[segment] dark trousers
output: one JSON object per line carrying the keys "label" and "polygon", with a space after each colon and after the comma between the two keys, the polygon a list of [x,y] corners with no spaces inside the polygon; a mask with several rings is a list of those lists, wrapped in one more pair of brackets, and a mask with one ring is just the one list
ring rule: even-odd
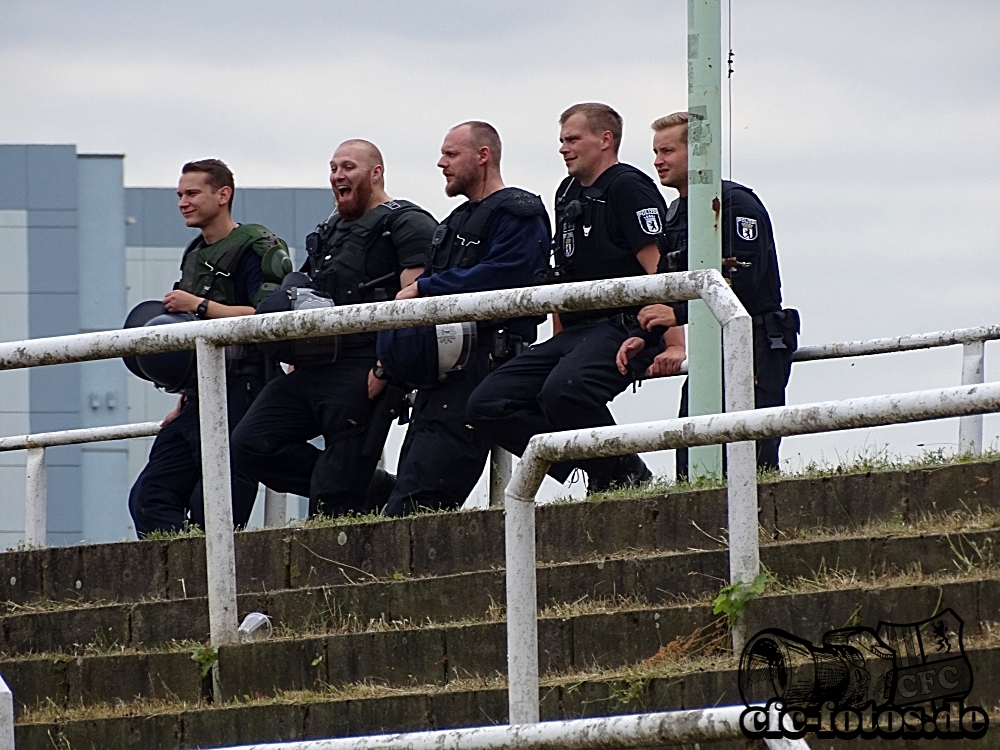
{"label": "dark trousers", "polygon": [[[367,490],[381,455],[381,445],[364,456],[365,442],[377,400],[369,399],[367,390],[368,374],[376,362],[374,356],[347,358],[342,356],[335,364],[320,367],[298,368],[269,382],[234,432],[232,444],[235,464],[248,475],[276,491],[310,497],[310,516],[320,512],[330,515],[367,512]],[[321,434],[326,448],[321,450],[307,442]]]}
{"label": "dark trousers", "polygon": [[[792,349],[771,349],[764,325],[754,325],[754,394],[755,408],[765,408],[785,405],[785,390],[790,377]],[[780,437],[756,441],[757,469],[778,470]],[[688,449],[677,449],[676,454],[676,474],[679,482],[688,479]],[[689,417],[688,384],[686,378],[682,387],[679,417]],[[725,452],[723,458],[725,467]]]}
{"label": "dark trousers", "polygon": [[395,487],[384,510],[385,515],[399,516],[414,512],[417,508],[447,509],[460,507],[465,501],[481,476],[492,444],[480,431],[469,424],[466,414],[466,405],[470,395],[489,372],[492,336],[486,336],[479,344],[466,369],[449,375],[444,382],[434,387],[418,390],[400,454]]}
{"label": "dark trousers", "polygon": [[[147,463],[130,490],[129,509],[139,538],[153,531],[175,531],[183,528],[185,522],[204,528],[204,515],[198,398],[189,396],[176,418],[161,429],[153,443]],[[228,420],[230,435],[260,391],[262,383],[257,377],[236,377],[229,382],[227,390]],[[234,525],[241,528],[248,523],[258,488],[257,483],[232,467],[232,498]]]}
{"label": "dark trousers", "polygon": [[[537,434],[565,430],[606,426],[616,424],[607,404],[633,382],[633,378],[618,371],[615,361],[618,348],[629,335],[619,314],[609,319],[575,325],[530,348],[489,375],[469,400],[468,413],[472,424],[492,441],[518,456],[522,455],[531,437]],[[586,460],[579,463],[587,472],[591,490],[608,487],[613,483],[626,484],[628,475],[645,468],[637,455]],[[564,482],[578,464],[558,463],[547,472],[558,481]],[[652,358],[644,351],[632,362],[637,371],[647,368]]]}

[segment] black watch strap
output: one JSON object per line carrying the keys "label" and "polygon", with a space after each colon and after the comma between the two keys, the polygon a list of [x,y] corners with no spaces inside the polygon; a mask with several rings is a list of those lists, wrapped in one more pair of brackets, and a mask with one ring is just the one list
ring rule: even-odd
{"label": "black watch strap", "polygon": [[381,380],[387,380],[388,376],[381,364],[377,364],[372,368],[372,373],[375,378]]}
{"label": "black watch strap", "polygon": [[195,314],[200,319],[207,319],[207,316],[209,301],[207,298],[202,300],[196,309]]}

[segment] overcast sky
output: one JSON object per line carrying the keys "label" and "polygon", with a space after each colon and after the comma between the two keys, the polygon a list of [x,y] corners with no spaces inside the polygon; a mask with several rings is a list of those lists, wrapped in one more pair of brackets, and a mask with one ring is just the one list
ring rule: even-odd
{"label": "overcast sky", "polygon": [[[442,136],[451,125],[470,118],[491,120],[503,136],[505,180],[543,195],[548,205],[564,171],[557,150],[558,114],[574,101],[593,100],[611,103],[626,119],[621,157],[652,174],[649,122],[686,106],[686,3],[679,0],[596,2],[366,2],[159,2],[0,1],[0,143],[74,143],[84,152],[125,152],[127,186],[173,186],[181,162],[216,155],[232,165],[240,186],[325,186],[329,156],[338,142],[351,136],[371,139],[383,149],[389,194],[415,200],[442,217],[456,202],[445,197],[435,164]],[[950,0],[787,2],[733,0],[732,178],[754,188],[771,210],[787,304],[802,311],[804,343],[820,343],[996,323],[1000,295],[998,149],[1000,57],[995,49],[1000,3]],[[960,348],[796,366],[788,392],[791,403],[954,385],[960,378]],[[928,447],[953,447],[958,437],[954,421],[788,439],[781,455],[796,469],[802,460],[847,457],[860,445],[908,455]],[[675,414],[678,383],[675,378],[618,398],[614,408],[621,419],[632,421]],[[987,380],[1000,368],[1000,344],[988,346]],[[987,418],[987,444],[997,440],[1000,418]]]}

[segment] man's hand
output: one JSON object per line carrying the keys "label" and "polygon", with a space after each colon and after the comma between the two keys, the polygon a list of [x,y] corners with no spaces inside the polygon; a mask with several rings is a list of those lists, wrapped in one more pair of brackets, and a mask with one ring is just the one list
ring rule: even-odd
{"label": "man's hand", "polygon": [[369,399],[373,400],[383,392],[387,386],[388,382],[387,380],[376,378],[373,371],[369,371],[367,381],[367,390]]}
{"label": "man's hand", "polygon": [[195,312],[202,301],[202,298],[180,290],[173,290],[166,295],[163,299],[163,303],[168,312],[172,313]]}
{"label": "man's hand", "polygon": [[164,427],[177,418],[185,401],[185,397],[181,396],[175,408],[165,416],[161,423],[161,428]]}
{"label": "man's hand", "polygon": [[668,327],[672,327],[677,325],[676,317],[673,309],[669,306],[661,304],[644,306],[637,315],[638,321],[642,328],[648,331],[658,326]]}
{"label": "man's hand", "polygon": [[655,357],[653,362],[650,366],[648,371],[649,377],[662,377],[676,374],[680,369],[681,365],[687,356],[684,347],[678,346],[668,346],[665,351]]}
{"label": "man's hand", "polygon": [[622,375],[629,375],[628,364],[631,359],[644,349],[645,343],[643,339],[638,337],[632,337],[623,342],[616,356],[616,363],[619,370]]}
{"label": "man's hand", "polygon": [[417,282],[415,280],[414,282],[403,288],[401,290],[395,297],[396,300],[401,300],[418,298],[420,296]]}

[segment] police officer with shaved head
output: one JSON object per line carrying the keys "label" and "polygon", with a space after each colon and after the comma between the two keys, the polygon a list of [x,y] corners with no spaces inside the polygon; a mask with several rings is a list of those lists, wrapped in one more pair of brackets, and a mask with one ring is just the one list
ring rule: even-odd
{"label": "police officer with shaved head", "polygon": [[[420,508],[456,508],[466,500],[482,473],[492,443],[468,422],[465,405],[471,392],[495,365],[516,357],[521,348],[536,340],[536,319],[516,319],[431,327],[422,333],[429,334],[409,362],[401,354],[408,332],[380,332],[379,353],[389,370],[388,356],[395,355],[393,377],[413,378],[423,354],[429,353],[433,371],[421,376],[411,419],[400,455],[396,484],[385,510],[386,515],[404,515]],[[486,122],[470,121],[452,128],[445,136],[438,165],[446,179],[445,190],[448,196],[466,198],[435,231],[425,272],[396,296],[402,299],[530,286],[548,258],[549,232],[548,218],[540,198],[524,190],[505,186],[500,173],[501,141],[497,131]],[[446,355],[455,349],[458,359]],[[422,331],[415,329],[418,343]]]}
{"label": "police officer with shaved head", "polygon": [[[637,323],[636,308],[569,312],[555,316],[553,338],[534,346],[490,375],[470,398],[469,415],[473,425],[510,452],[521,455],[534,434],[615,424],[607,404],[633,381],[632,371],[619,372],[614,359],[623,341],[634,336],[645,342],[631,364],[641,373],[664,347],[664,329],[643,330]],[[622,117],[606,104],[586,103],[572,106],[560,116],[560,149],[569,175],[559,187],[556,195],[555,264],[549,278],[558,281],[589,281],[655,273],[666,205],[652,180],[642,172],[617,160],[622,134]],[[640,483],[652,476],[642,460],[635,455],[556,464],[548,472],[557,481],[565,481],[577,465],[587,470],[589,493]]]}
{"label": "police officer with shaved head", "polygon": [[[783,309],[778,261],[770,217],[760,199],[751,189],[725,179],[722,183],[722,269],[736,295],[753,319],[755,404],[757,408],[783,406],[800,325],[798,312],[793,309]],[[687,271],[688,112],[678,112],[659,119],[652,123],[654,164],[662,185],[676,189],[680,196],[669,206],[664,245],[659,271]],[[683,326],[687,321],[687,301],[670,305],[653,305],[643,308],[639,314],[640,324],[647,329],[663,326]],[[780,438],[757,440],[757,464],[760,469],[777,470]],[[624,371],[630,359],[643,350],[644,342],[639,337],[624,342],[618,355],[618,365]],[[661,353],[649,369],[652,376],[670,374],[668,356]],[[684,480],[688,475],[688,451],[677,450],[677,477]],[[680,417],[688,414],[687,386],[684,382]]]}
{"label": "police officer with shaved head", "polygon": [[[279,344],[267,350],[294,369],[270,381],[233,434],[233,458],[242,471],[275,490],[310,497],[309,514],[365,513],[385,504],[393,478],[377,467],[393,417],[400,414],[403,391],[388,387],[386,376],[377,361],[375,333],[358,333]],[[423,271],[428,248],[437,223],[431,215],[413,203],[390,198],[385,189],[383,156],[370,141],[355,139],[340,144],[330,162],[330,181],[336,204],[335,212],[307,238],[307,260],[294,280],[257,310],[261,312],[392,300],[401,289],[409,287]],[[322,450],[309,442],[321,435],[325,443]]]}

